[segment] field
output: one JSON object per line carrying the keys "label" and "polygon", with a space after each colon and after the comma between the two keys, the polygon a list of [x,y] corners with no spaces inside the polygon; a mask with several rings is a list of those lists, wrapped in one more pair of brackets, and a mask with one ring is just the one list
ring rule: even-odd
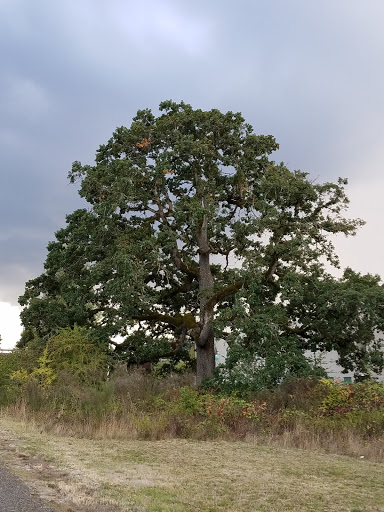
{"label": "field", "polygon": [[76,437],[60,436],[44,432],[32,424],[13,420],[3,415],[0,419],[0,452],[2,459],[41,494],[54,503],[57,510],[89,511],[176,512],[249,512],[258,511],[359,512],[384,511],[384,465],[358,457],[350,457],[257,444],[257,440],[252,442],[230,441],[199,441],[176,439],[155,441],[131,440],[89,440]]}

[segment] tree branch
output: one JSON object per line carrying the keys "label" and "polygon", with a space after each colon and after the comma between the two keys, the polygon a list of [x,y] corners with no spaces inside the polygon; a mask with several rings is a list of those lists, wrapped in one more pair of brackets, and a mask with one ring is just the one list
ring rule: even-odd
{"label": "tree branch", "polygon": [[187,328],[188,327],[184,326],[175,346],[173,350],[174,353],[177,353],[182,347],[186,337],[187,332]]}
{"label": "tree branch", "polygon": [[166,315],[156,312],[147,312],[143,314],[134,316],[134,319],[140,321],[157,322],[161,322],[166,323],[175,327],[185,327],[189,330],[195,328],[197,324],[195,318],[192,313],[186,313],[185,315],[177,314],[173,316],[171,315]]}
{"label": "tree branch", "polygon": [[218,302],[240,290],[245,284],[245,282],[243,281],[239,281],[235,283],[233,283],[225,287],[213,294],[211,298],[207,301],[206,305],[207,309],[213,309],[213,308]]}
{"label": "tree branch", "polygon": [[177,268],[193,278],[197,278],[199,277],[199,273],[198,269],[197,269],[190,267],[181,259],[180,254],[177,248],[172,249],[172,255],[175,262]]}
{"label": "tree branch", "polygon": [[276,253],[274,253],[274,256],[272,261],[268,269],[265,273],[264,275],[265,281],[269,281],[271,277],[272,277],[276,270],[278,265],[279,259]]}

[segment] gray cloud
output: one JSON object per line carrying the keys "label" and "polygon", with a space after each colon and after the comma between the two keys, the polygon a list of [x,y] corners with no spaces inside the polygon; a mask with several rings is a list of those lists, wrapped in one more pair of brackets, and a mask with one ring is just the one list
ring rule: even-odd
{"label": "gray cloud", "polygon": [[[379,203],[373,213],[370,193],[381,186],[382,141],[384,136],[384,71],[381,64],[384,47],[384,6],[381,1],[327,0],[320,2],[274,0],[230,2],[148,0],[145,4],[120,0],[47,1],[3,0],[0,6],[0,46],[2,57],[0,76],[0,144],[2,185],[0,191],[0,299],[14,303],[23,291],[25,281],[41,272],[47,243],[64,223],[65,215],[80,205],[75,189],[67,184],[66,175],[74,159],[92,163],[97,146],[106,141],[116,126],[129,123],[136,110],[147,106],[156,109],[162,99],[184,100],[199,108],[241,111],[257,132],[274,134],[282,147],[275,159],[286,161],[289,167],[310,171],[319,181],[350,176],[354,215],[369,217],[370,225],[362,233],[365,248],[374,243],[376,255],[384,244],[378,231]],[[354,249],[353,263],[362,264],[368,270],[367,258]],[[347,265],[351,246],[340,244]],[[381,272],[381,262],[372,263],[372,271]]]}

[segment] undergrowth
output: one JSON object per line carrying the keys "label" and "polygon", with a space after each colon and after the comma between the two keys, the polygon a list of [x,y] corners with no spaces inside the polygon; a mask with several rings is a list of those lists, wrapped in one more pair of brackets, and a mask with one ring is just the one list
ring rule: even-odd
{"label": "undergrowth", "polygon": [[197,439],[255,440],[261,443],[279,444],[283,446],[324,450],[330,452],[365,457],[375,460],[384,460],[384,385],[372,381],[347,385],[327,379],[298,379],[285,383],[272,391],[266,391],[248,399],[235,395],[223,396],[216,390],[202,390],[194,387],[192,374],[175,374],[162,378],[137,370],[128,372],[125,367],[120,367],[104,381],[84,380],[66,371],[60,371],[51,385],[43,385],[39,379],[31,378],[24,382],[8,381],[7,394],[13,399],[3,406],[3,413],[27,421],[35,421],[44,428],[59,433],[66,433],[93,438],[140,439],[192,438]]}

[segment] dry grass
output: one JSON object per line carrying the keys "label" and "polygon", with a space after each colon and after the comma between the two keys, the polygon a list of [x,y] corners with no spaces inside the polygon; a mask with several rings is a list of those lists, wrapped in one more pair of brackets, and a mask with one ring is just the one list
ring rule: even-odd
{"label": "dry grass", "polygon": [[305,425],[298,423],[290,430],[286,430],[278,434],[272,434],[264,437],[263,443],[284,448],[290,448],[334,454],[341,454],[356,458],[362,457],[367,460],[383,463],[384,459],[384,438],[383,436],[369,440],[365,439],[351,431],[344,430],[340,431],[318,432],[315,430],[308,430]]}
{"label": "dry grass", "polygon": [[[235,417],[190,415],[186,410],[185,404],[180,404],[180,399],[165,401],[161,396],[161,383],[154,382],[160,388],[155,390],[163,404],[156,405],[156,394],[144,379],[142,385],[138,386],[141,398],[136,403],[132,402],[128,393],[124,407],[124,415],[111,409],[109,413],[104,411],[99,415],[87,414],[82,417],[61,417],[59,412],[49,409],[50,400],[46,400],[48,407],[33,412],[24,400],[2,408],[4,415],[27,425],[36,424],[38,429],[56,436],[68,436],[99,440],[115,440],[122,442],[141,440],[157,441],[181,438],[193,440],[252,441],[256,438],[259,444],[289,448],[296,448],[333,454],[346,455],[357,458],[363,455],[366,460],[377,462],[384,462],[384,434],[367,435],[374,426],[371,415],[362,416],[364,429],[360,431],[350,424],[347,417],[314,417],[306,416],[295,410],[278,411],[271,414],[267,412],[254,420],[245,417],[238,413]],[[379,421],[383,422],[382,413]]]}
{"label": "dry grass", "polygon": [[[331,512],[384,512],[384,465],[365,460],[272,446],[260,446],[256,442],[192,441],[174,439],[158,441],[116,440],[91,440],[47,434],[32,425],[2,417],[0,423],[3,450],[11,443],[18,452],[44,460],[52,469],[51,480],[47,477],[46,485],[51,491],[54,487],[63,498],[71,496],[77,510],[104,511],[121,510],[135,512],[252,512],[257,511],[280,512],[286,511]],[[32,468],[28,473],[30,480],[36,471]],[[40,493],[44,483],[40,477]],[[10,465],[13,458],[9,455]]]}

